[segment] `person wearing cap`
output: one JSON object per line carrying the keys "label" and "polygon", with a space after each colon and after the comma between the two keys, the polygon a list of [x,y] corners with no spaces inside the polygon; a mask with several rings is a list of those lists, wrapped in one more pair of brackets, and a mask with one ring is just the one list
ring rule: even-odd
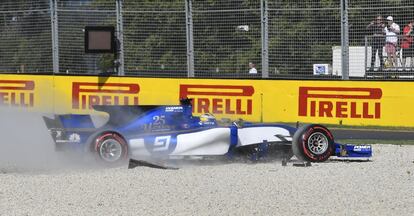
{"label": "person wearing cap", "polygon": [[403,36],[401,44],[402,52],[403,56],[402,61],[402,66],[404,67],[406,66],[406,62],[408,58],[411,58],[410,63],[410,67],[413,68],[414,66],[414,53],[413,38],[413,34],[414,20],[410,20],[408,24],[403,28]]}
{"label": "person wearing cap", "polygon": [[250,70],[249,68],[249,74],[257,74],[257,69],[256,71],[255,64],[251,62],[250,61],[249,66]]}
{"label": "person wearing cap", "polygon": [[387,54],[388,63],[389,62],[391,62],[392,66],[397,66],[397,60],[396,53],[398,41],[397,33],[398,34],[400,33],[400,29],[399,25],[394,22],[392,16],[388,16],[386,19],[387,23],[386,27],[384,29],[386,35],[385,44],[385,50]]}
{"label": "person wearing cap", "polygon": [[383,22],[383,17],[379,15],[375,17],[375,19],[365,28],[372,34],[371,53],[372,53],[371,58],[371,66],[369,70],[372,71],[374,67],[376,58],[376,53],[378,52],[379,59],[380,63],[380,69],[383,68],[383,52],[384,40],[385,30],[384,32],[385,25]]}

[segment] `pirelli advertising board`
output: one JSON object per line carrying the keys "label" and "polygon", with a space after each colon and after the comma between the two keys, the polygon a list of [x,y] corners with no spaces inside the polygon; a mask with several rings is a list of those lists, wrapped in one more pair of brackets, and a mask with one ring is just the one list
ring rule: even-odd
{"label": "pirelli advertising board", "polygon": [[414,127],[414,119],[412,112],[414,97],[414,82],[339,81],[304,81],[268,80],[228,80],[194,79],[140,78],[116,77],[47,76],[14,75],[0,75],[0,105],[23,109],[30,111],[54,113],[83,113],[100,114],[92,109],[94,104],[107,105],[171,105],[178,104],[179,98],[193,98],[193,109],[195,114],[212,113],[218,118],[241,119],[258,122],[307,122],[352,125],[407,126]]}

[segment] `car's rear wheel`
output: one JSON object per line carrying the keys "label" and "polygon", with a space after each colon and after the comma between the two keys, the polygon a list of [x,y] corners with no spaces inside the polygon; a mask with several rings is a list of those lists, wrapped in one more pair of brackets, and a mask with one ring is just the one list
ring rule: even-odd
{"label": "car's rear wheel", "polygon": [[318,162],[322,162],[327,160],[330,156],[334,154],[335,147],[334,140],[332,133],[325,127],[321,125],[313,124],[305,125],[295,132],[292,142],[292,149],[294,154],[298,159],[303,161]]}
{"label": "car's rear wheel", "polygon": [[106,164],[118,164],[126,161],[128,154],[128,148],[125,140],[121,136],[116,133],[110,132],[105,132],[100,135],[95,139],[93,151],[100,161]]}

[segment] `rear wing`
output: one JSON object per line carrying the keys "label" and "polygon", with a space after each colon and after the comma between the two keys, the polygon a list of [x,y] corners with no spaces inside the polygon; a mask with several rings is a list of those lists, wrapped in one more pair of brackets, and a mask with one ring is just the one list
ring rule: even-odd
{"label": "rear wing", "polygon": [[90,115],[69,114],[65,114],[67,115],[55,115],[54,118],[50,118],[43,115],[43,119],[48,129],[59,129],[57,128],[64,129],[78,129],[95,128],[95,127],[92,120]]}
{"label": "rear wing", "polygon": [[90,115],[84,115],[69,114],[65,115],[56,115],[52,118],[47,117],[43,115],[43,119],[54,141],[56,150],[59,151],[63,150],[67,148],[75,148],[80,146],[78,145],[70,145],[73,144],[79,144],[83,142],[88,138],[90,134],[96,131],[96,129]]}
{"label": "rear wing", "polygon": [[[61,129],[74,131],[78,131],[90,129],[96,129],[90,115],[86,114],[65,114],[61,115],[55,115],[51,118],[49,117],[43,116],[43,119],[46,125],[49,130],[54,129]],[[128,106],[98,105],[92,106],[96,111],[100,111],[105,112],[109,114],[109,118],[106,125],[115,126],[125,123],[139,116],[149,110],[150,110],[155,108],[159,106]]]}

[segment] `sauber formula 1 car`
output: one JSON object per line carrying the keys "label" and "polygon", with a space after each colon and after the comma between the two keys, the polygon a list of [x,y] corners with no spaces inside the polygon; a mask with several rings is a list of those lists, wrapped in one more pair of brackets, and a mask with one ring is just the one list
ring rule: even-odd
{"label": "sauber formula 1 car", "polygon": [[101,127],[95,128],[94,124],[90,115],[57,115],[53,118],[44,117],[45,122],[54,140],[57,150],[69,149],[92,153],[97,158],[105,164],[116,164],[131,158],[146,161],[152,159],[163,160],[193,158],[200,158],[214,156],[224,156],[229,159],[238,156],[246,156],[252,160],[258,160],[282,153],[284,159],[289,159],[294,155],[300,160],[307,162],[323,162],[332,156],[365,158],[372,157],[371,145],[352,145],[335,143],[332,133],[324,126],[317,124],[310,124],[297,128],[281,124],[254,124],[246,123],[242,125],[236,123],[226,126],[220,126],[212,114],[205,114],[197,117],[192,114],[191,99],[181,99],[181,105],[151,106],[147,105],[141,106],[94,106],[95,110],[109,113],[109,120]]}

